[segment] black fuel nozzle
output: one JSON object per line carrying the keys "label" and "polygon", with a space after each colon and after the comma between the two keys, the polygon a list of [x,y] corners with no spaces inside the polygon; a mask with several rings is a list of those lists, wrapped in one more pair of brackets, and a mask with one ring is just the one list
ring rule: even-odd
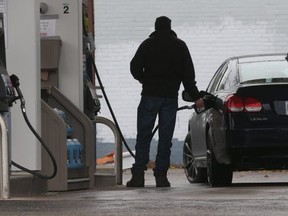
{"label": "black fuel nozzle", "polygon": [[[199,97],[203,100],[204,104],[204,107],[200,109],[199,109],[194,105],[190,107],[196,108],[195,109],[198,114],[199,113],[200,113],[211,108],[213,108],[217,109],[221,106],[222,102],[223,101],[216,96],[208,92],[204,91],[200,91],[199,93]],[[182,93],[182,99],[185,101],[189,102],[193,102],[193,100],[188,93],[184,90]]]}
{"label": "black fuel nozzle", "polygon": [[10,77],[10,79],[14,88],[16,89],[18,96],[19,97],[15,97],[13,101],[14,102],[19,99],[20,99],[22,108],[25,107],[25,101],[22,93],[19,86],[20,86],[20,82],[18,77],[14,74],[13,73]]}
{"label": "black fuel nozzle", "polygon": [[207,110],[212,108],[216,108],[216,103],[217,97],[209,93],[202,91],[201,90],[200,95],[201,99],[203,100],[204,106],[205,107],[199,108],[195,106],[195,110],[197,114],[199,114]]}
{"label": "black fuel nozzle", "polygon": [[213,95],[208,94],[204,96],[203,95],[202,99],[204,103],[205,109],[206,110],[211,108],[215,108],[216,104],[217,97]]}
{"label": "black fuel nozzle", "polygon": [[19,78],[14,74],[12,74],[11,76],[10,74],[10,79],[14,88],[16,88],[20,86]]}

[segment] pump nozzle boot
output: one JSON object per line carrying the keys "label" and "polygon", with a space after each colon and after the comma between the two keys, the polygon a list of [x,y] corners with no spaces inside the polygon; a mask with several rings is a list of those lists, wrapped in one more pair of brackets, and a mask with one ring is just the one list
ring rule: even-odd
{"label": "pump nozzle boot", "polygon": [[158,171],[154,170],[154,174],[156,182],[156,187],[171,187],[171,185],[167,178],[167,171]]}
{"label": "pump nozzle boot", "polygon": [[126,187],[144,187],[144,170],[132,170],[134,169],[131,170],[132,176],[131,180],[126,183]]}

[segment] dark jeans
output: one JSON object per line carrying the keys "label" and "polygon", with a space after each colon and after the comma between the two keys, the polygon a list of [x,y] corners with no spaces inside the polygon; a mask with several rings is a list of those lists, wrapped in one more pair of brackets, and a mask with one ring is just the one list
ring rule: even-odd
{"label": "dark jeans", "polygon": [[146,167],[149,161],[150,143],[152,139],[152,133],[157,115],[158,115],[159,132],[159,137],[157,153],[156,160],[156,166],[154,170],[156,172],[167,171],[170,165],[170,159],[172,143],[172,139],[174,131],[175,126],[176,116],[178,105],[178,99],[174,98],[154,97],[142,96],[140,103],[138,107],[137,122],[137,136],[135,150],[136,148],[136,155],[132,170],[146,170]]}

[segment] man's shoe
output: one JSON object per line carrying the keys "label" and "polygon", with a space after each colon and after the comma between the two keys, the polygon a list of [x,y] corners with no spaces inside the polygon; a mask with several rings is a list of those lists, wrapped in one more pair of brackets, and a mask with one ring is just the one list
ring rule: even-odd
{"label": "man's shoe", "polygon": [[155,170],[154,168],[154,174],[156,182],[156,187],[171,187],[171,185],[167,178],[167,171],[163,171]]}
{"label": "man's shoe", "polygon": [[154,179],[156,179],[156,187],[171,187],[171,185],[167,178],[167,176],[158,176]]}
{"label": "man's shoe", "polygon": [[140,170],[141,171],[136,170],[135,172],[135,170],[131,170],[132,174],[132,176],[131,180],[126,183],[126,187],[144,187],[144,171]]}

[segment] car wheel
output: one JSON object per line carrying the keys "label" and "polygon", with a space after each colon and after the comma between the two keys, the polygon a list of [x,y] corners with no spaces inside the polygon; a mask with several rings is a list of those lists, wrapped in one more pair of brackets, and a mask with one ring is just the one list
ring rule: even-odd
{"label": "car wheel", "polygon": [[233,172],[231,165],[222,164],[218,163],[215,157],[212,146],[213,146],[213,141],[212,137],[211,130],[209,130],[207,138],[207,146],[208,144],[207,153],[207,172],[208,182],[211,187],[222,187],[229,186],[232,184]]}
{"label": "car wheel", "polygon": [[183,161],[184,171],[187,178],[190,183],[203,183],[207,182],[207,172],[206,168],[201,168],[196,166],[195,160],[193,154],[191,146],[190,136],[187,136],[184,142],[183,149]]}

